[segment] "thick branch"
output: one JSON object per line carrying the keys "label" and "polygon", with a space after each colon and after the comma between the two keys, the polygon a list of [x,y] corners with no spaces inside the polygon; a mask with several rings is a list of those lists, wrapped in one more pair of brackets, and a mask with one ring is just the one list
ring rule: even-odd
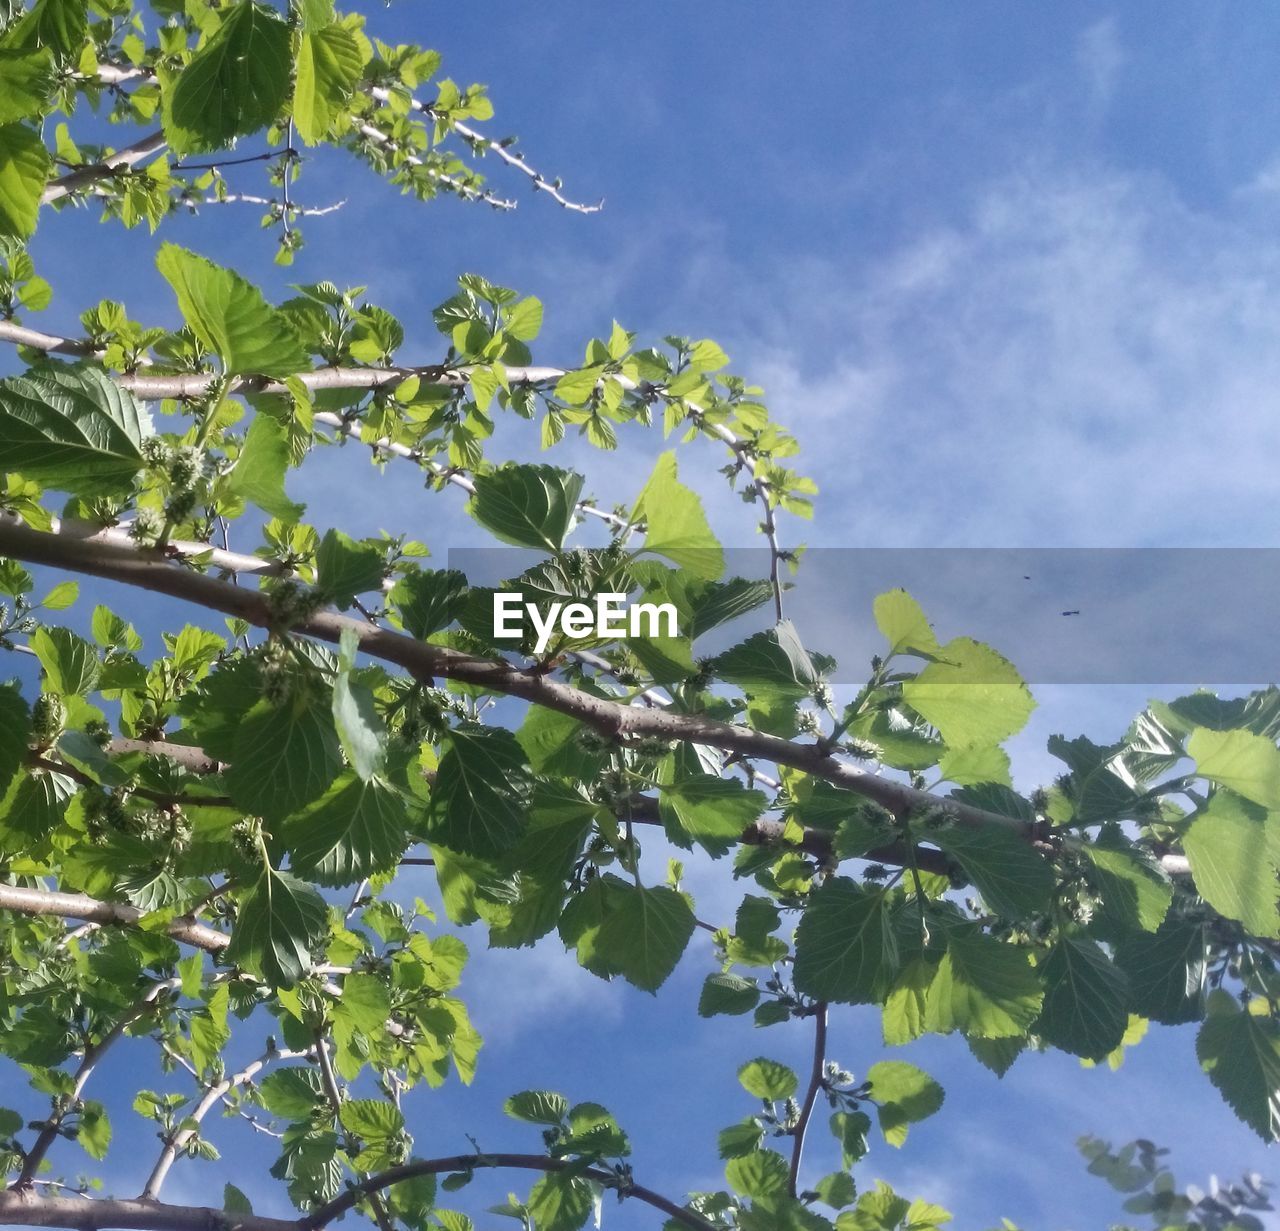
{"label": "thick branch", "polygon": [[583,1167],[577,1160],[539,1155],[501,1153],[461,1155],[414,1162],[390,1169],[357,1184],[301,1221],[299,1231],[317,1231],[354,1207],[361,1198],[419,1176],[465,1172],[478,1169],[521,1169],[547,1173],[567,1171],[650,1205],[695,1231],[714,1231],[712,1224],[671,1200],[641,1185],[620,1183],[617,1175],[603,1168]]}
{"label": "thick branch", "polygon": [[104,1231],[110,1227],[129,1231],[301,1231],[297,1221],[244,1214],[228,1215],[222,1209],[169,1205],[139,1200],[37,1195],[35,1188],[0,1192],[0,1225],[59,1228],[69,1231]]}
{"label": "thick branch", "polygon": [[[133,927],[138,926],[145,912],[126,903],[108,902],[82,894],[5,885],[0,885],[0,910],[31,915],[54,915],[100,924]],[[175,919],[168,924],[167,933],[173,939],[213,954],[219,953],[229,945],[230,937],[214,929],[189,920]]]}
{"label": "thick branch", "polygon": [[[923,792],[839,761],[814,744],[802,744],[740,726],[732,726],[702,716],[621,705],[500,659],[487,659],[429,643],[332,612],[321,612],[291,624],[289,630],[336,644],[347,629],[356,635],[361,652],[401,667],[420,680],[441,677],[455,679],[566,714],[603,733],[616,737],[641,736],[695,743],[796,768],[877,802],[895,815],[929,808],[964,824],[1010,828],[1030,834],[1032,828],[1021,821]],[[0,516],[0,554],[119,582],[192,602],[265,628],[278,626],[265,594],[172,566],[154,553],[113,543],[94,543],[29,528],[10,516]]]}

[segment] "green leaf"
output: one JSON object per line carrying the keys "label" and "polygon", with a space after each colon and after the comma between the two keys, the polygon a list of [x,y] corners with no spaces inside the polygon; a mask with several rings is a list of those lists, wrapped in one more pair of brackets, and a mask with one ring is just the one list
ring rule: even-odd
{"label": "green leaf", "polygon": [[17,688],[10,684],[0,685],[0,798],[2,798],[13,778],[25,760],[30,729],[30,713]]}
{"label": "green leaf", "polygon": [[945,661],[932,662],[914,678],[902,684],[902,700],[937,729],[946,743],[952,747],[996,745],[1021,730],[1036,705],[1015,667],[992,649],[968,638],[956,638],[941,648]]}
{"label": "green leaf", "polygon": [[47,364],[27,375],[0,381],[0,469],[14,471],[49,488],[85,497],[126,494],[142,466],[141,441],[152,434],[151,420],[130,395],[95,368],[84,365]]}
{"label": "green leaf", "polygon": [[168,142],[181,153],[223,148],[237,136],[248,135],[272,123],[280,114],[287,98],[292,74],[289,27],[271,10],[250,0],[241,0],[226,10],[220,27],[191,60],[167,93],[163,124]]}
{"label": "green leaf", "polygon": [[926,1005],[926,1030],[942,1034],[957,1030],[969,1037],[1000,1038],[1024,1035],[1039,1014],[1044,994],[1026,950],[979,935],[952,934],[928,995]]}
{"label": "green leaf", "polygon": [[404,1132],[404,1116],[395,1105],[388,1101],[380,1099],[348,1099],[341,1105],[340,1120],[344,1128],[369,1144],[378,1144],[387,1142]]}
{"label": "green leaf", "polygon": [[1071,1054],[1098,1061],[1119,1047],[1128,1023],[1129,991],[1127,979],[1095,942],[1071,937],[1060,938],[1038,969],[1045,989],[1041,1014],[1034,1027],[1035,1032],[1047,1042]]}
{"label": "green leaf", "polygon": [[352,772],[342,774],[322,797],[290,820],[284,833],[293,869],[325,886],[339,886],[357,883],[367,877],[392,870],[410,842],[405,804],[396,790],[378,777],[363,779]]}
{"label": "green leaf", "polygon": [[753,1117],[721,1130],[718,1135],[718,1153],[722,1159],[741,1157],[760,1148],[763,1140],[763,1129],[758,1120]]}
{"label": "green leaf", "polygon": [[8,46],[16,48],[49,48],[60,63],[67,61],[83,47],[87,31],[87,6],[84,0],[37,0],[20,22],[5,32],[4,39]]}
{"label": "green leaf", "polygon": [[100,1161],[106,1157],[112,1138],[111,1124],[106,1110],[102,1104],[94,1100],[86,1100],[82,1106],[79,1117],[79,1130],[76,1137],[77,1141],[91,1158]]}
{"label": "green leaf", "polygon": [[1115,962],[1129,977],[1133,1010],[1147,1018],[1170,1025],[1200,1020],[1204,1014],[1208,954],[1205,924],[1169,915],[1155,933],[1125,936],[1116,946]]}
{"label": "green leaf", "polygon": [[512,1118],[526,1122],[554,1126],[562,1125],[569,1111],[569,1102],[562,1094],[550,1091],[524,1091],[508,1097],[504,1104],[504,1112]]}
{"label": "green leaf", "polygon": [[1277,905],[1277,853],[1280,848],[1280,814],[1267,812],[1245,799],[1221,789],[1214,792],[1207,804],[1197,813],[1183,837],[1183,847],[1189,859],[1194,884],[1205,900],[1224,916],[1241,921],[1254,936],[1280,937],[1280,910]]}
{"label": "green leaf", "polygon": [[1000,1078],[1005,1075],[1014,1062],[1027,1046],[1027,1040],[1023,1037],[985,1038],[970,1036],[966,1041],[973,1056],[990,1071]]}
{"label": "green leaf", "polygon": [[101,672],[101,663],[94,646],[64,627],[39,628],[31,637],[31,647],[44,669],[48,689],[63,696],[86,695],[97,686]]}
{"label": "green leaf", "polygon": [[786,1099],[795,1094],[798,1087],[798,1080],[794,1071],[781,1063],[761,1057],[748,1062],[740,1067],[737,1074],[739,1082],[749,1094],[766,1101],[773,1102]]}
{"label": "green leaf", "polygon": [[886,892],[866,889],[846,877],[832,877],[813,893],[796,932],[793,976],[797,990],[817,1000],[856,1004],[880,1002],[891,987],[898,970],[898,948]]}
{"label": "green leaf", "polygon": [[738,1015],[753,1011],[759,1001],[760,991],[755,981],[730,973],[719,973],[706,976],[698,1004],[698,1014],[704,1018],[722,1014]]}
{"label": "green leaf", "polygon": [[41,115],[45,108],[47,99],[52,88],[52,69],[49,55],[22,49],[0,48],[0,125]]}
{"label": "green leaf", "polygon": [[538,1231],[576,1231],[586,1223],[595,1206],[595,1195],[591,1183],[563,1172],[543,1176],[532,1188],[528,1201],[529,1216]]}
{"label": "green leaf", "polygon": [[475,478],[475,494],[468,507],[473,517],[501,541],[518,546],[558,552],[574,522],[575,506],[580,496],[584,480],[580,474],[543,465],[508,465]]}
{"label": "green leaf", "polygon": [[1083,850],[1093,866],[1091,877],[1100,895],[1100,916],[1120,934],[1136,930],[1154,932],[1164,920],[1173,899],[1173,886],[1160,868],[1137,848],[1130,846],[1117,830],[1113,833],[1106,827],[1096,841],[1084,845]]}
{"label": "green leaf", "polygon": [[235,755],[226,776],[232,799],[247,811],[274,820],[284,818],[324,794],[342,767],[339,743],[328,706],[316,704],[309,688],[297,685],[290,696],[277,705],[265,700],[258,702],[241,720],[235,742]]}
{"label": "green leaf", "polygon": [[1240,1119],[1268,1143],[1280,1140],[1280,1028],[1274,1020],[1241,1011],[1228,993],[1218,990],[1209,997],[1209,1014],[1197,1035],[1196,1050],[1199,1061],[1215,1087]]}
{"label": "green leaf", "polygon": [[724,571],[723,552],[710,527],[698,496],[678,481],[675,451],[669,450],[661,455],[637,502],[634,517],[643,518],[646,524],[645,550],[666,557],[694,576],[710,580],[717,580]]}
{"label": "green leaf", "polygon": [[312,1069],[300,1067],[276,1068],[260,1081],[258,1089],[265,1107],[272,1115],[292,1120],[306,1120],[325,1099],[319,1074]]}
{"label": "green leaf", "polygon": [[266,868],[240,901],[237,918],[226,954],[227,960],[263,978],[273,987],[290,987],[308,974],[312,965],[311,953],[321,946],[329,931],[328,907],[314,888],[289,874]]}
{"label": "green leaf", "polygon": [[1006,919],[1019,920],[1046,911],[1050,905],[1055,885],[1054,876],[1049,863],[1032,848],[1028,839],[1011,828],[989,826],[979,829],[953,824],[922,831],[922,835],[956,860],[992,911]]}
{"label": "green leaf", "polygon": [[228,1181],[224,1186],[223,1209],[226,1214],[231,1215],[234,1219],[238,1216],[247,1216],[252,1217],[253,1213],[252,1205],[248,1198],[241,1190]]}
{"label": "green leaf", "polygon": [[881,1129],[888,1143],[897,1147],[905,1143],[910,1125],[926,1119],[940,1109],[945,1098],[943,1088],[927,1074],[915,1066],[902,1061],[882,1061],[872,1065],[865,1074],[871,1087],[871,1095],[876,1104]]}
{"label": "green leaf", "polygon": [[887,996],[882,1009],[882,1031],[885,1044],[891,1046],[903,1045],[919,1037],[925,1030],[927,995],[935,974],[935,966],[922,956],[907,963]]}
{"label": "green leaf", "polygon": [[592,949],[600,962],[640,989],[655,992],[671,973],[686,948],[695,928],[694,914],[682,894],[666,887],[649,888],[637,885],[623,885],[610,897],[609,908],[595,936]]}
{"label": "green leaf", "polygon": [[941,648],[930,624],[916,600],[903,589],[896,589],[877,596],[873,604],[873,612],[877,626],[890,645],[886,657],[906,653],[932,660],[941,654]]}
{"label": "green leaf", "polygon": [[316,553],[317,587],[340,608],[348,607],[357,595],[381,589],[385,567],[383,553],[375,546],[357,542],[339,530],[330,529],[323,536]]}
{"label": "green leaf", "polygon": [[455,570],[425,570],[402,576],[391,591],[390,598],[407,633],[422,640],[447,627],[457,618],[467,587],[467,580],[464,574]]}
{"label": "green leaf", "polygon": [[787,1190],[789,1171],[787,1160],[778,1152],[771,1150],[756,1150],[750,1153],[730,1159],[725,1166],[726,1179],[731,1187],[741,1195],[755,1199],[785,1194]]}
{"label": "green leaf", "polygon": [[698,842],[714,855],[722,854],[740,841],[744,832],[763,812],[768,801],[762,792],[746,788],[740,781],[703,773],[660,788],[659,802],[660,812],[669,837],[679,845],[688,848],[690,840]]}
{"label": "green leaf", "polygon": [[[161,244],[156,266],[175,292],[183,318],[206,349],[219,357],[227,374],[253,374],[284,378],[309,367],[306,353],[287,316],[268,305],[260,290],[236,273],[172,243]],[[270,418],[260,413],[255,423]],[[249,7],[245,0],[237,8]]]}
{"label": "green leaf", "polygon": [[340,24],[334,23],[315,30],[307,30],[302,34],[296,63],[293,116],[298,133],[306,144],[315,145],[325,140],[333,130],[335,121],[345,108],[363,69],[363,57],[355,36]]}
{"label": "green leaf", "polygon": [[817,673],[791,622],[783,619],[771,630],[756,634],[714,659],[711,668],[727,682],[736,684],[753,696],[784,699],[800,699],[810,693],[817,678]]}
{"label": "green leaf", "polygon": [[41,602],[40,606],[49,611],[59,611],[64,610],[74,605],[78,597],[79,589],[78,583],[74,581],[64,581],[53,586]]}
{"label": "green leaf", "polygon": [[360,779],[367,781],[384,773],[387,754],[387,737],[384,724],[374,705],[373,695],[367,687],[351,680],[351,662],[345,653],[349,638],[353,644],[356,638],[354,630],[343,629],[342,638],[344,650],[342,667],[334,677],[333,692],[333,714],[335,727],[348,762]]}
{"label": "green leaf", "polygon": [[498,729],[454,728],[448,736],[448,749],[440,761],[427,820],[428,837],[455,852],[493,859],[516,844],[525,828],[533,783],[525,753],[511,732]]}
{"label": "green leaf", "polygon": [[1280,811],[1280,750],[1272,740],[1245,730],[1217,731],[1202,727],[1193,730],[1186,744],[1188,755],[1194,759],[1200,775],[1265,808]]}
{"label": "green leaf", "polygon": [[305,511],[305,505],[291,501],[285,493],[284,480],[291,458],[287,428],[269,415],[259,414],[254,418],[241,448],[240,454],[228,480],[228,486],[231,492],[256,505],[265,512],[288,523],[296,523]]}
{"label": "green leaf", "polygon": [[35,231],[39,215],[41,195],[51,170],[51,161],[39,134],[25,124],[11,123],[0,126],[0,235],[24,240]]}
{"label": "green leaf", "polygon": [[847,1171],[830,1173],[815,1185],[818,1200],[834,1209],[841,1209],[853,1203],[856,1198],[856,1186],[852,1176]]}

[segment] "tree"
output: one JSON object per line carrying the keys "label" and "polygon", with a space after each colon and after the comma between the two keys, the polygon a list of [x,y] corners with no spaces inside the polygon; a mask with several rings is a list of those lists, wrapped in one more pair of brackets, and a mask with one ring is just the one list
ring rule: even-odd
{"label": "tree", "polygon": [[[882,594],[872,613],[886,643],[854,697],[836,702],[832,666],[785,617],[787,579],[800,554],[784,546],[783,514],[808,516],[814,486],[787,465],[799,448],[713,341],[672,338],[646,348],[616,323],[576,367],[533,364],[542,304],[469,273],[436,312],[439,362],[405,363],[406,327],[358,290],[311,283],[280,304],[216,259],[161,241],[155,260],[176,301],[170,326],[140,324],[109,299],[83,314],[83,337],[51,336],[20,321],[51,298],[25,247],[44,214],[84,205],[157,232],[174,211],[262,204],[288,264],[316,212],[292,195],[309,158],[340,148],[406,192],[511,207],[474,169],[482,155],[566,210],[589,213],[512,147],[474,127],[492,115],[484,90],[441,79],[435,52],[376,42],[326,0],[293,3],[42,0],[4,7],[0,85],[1,333],[24,369],[0,383],[1,644],[35,662],[0,693],[0,922],[4,935],[1,1050],[31,1089],[8,1085],[0,1141],[9,1177],[0,1222],[45,1226],[316,1231],[353,1209],[391,1228],[470,1228],[449,1195],[489,1167],[536,1176],[504,1212],[545,1231],[575,1231],[603,1190],[650,1205],[677,1226],[810,1231],[936,1227],[947,1213],[851,1176],[877,1133],[893,1147],[943,1103],[940,1083],[904,1060],[849,1073],[828,1052],[828,1017],[847,1005],[881,1005],[886,1042],[954,1032],[996,1073],[1037,1049],[1112,1061],[1152,1023],[1198,1023],[1195,1050],[1212,1086],[1264,1140],[1280,1133],[1279,690],[1227,701],[1203,692],[1144,711],[1117,745],[1055,738],[1062,777],[1030,797],[1014,791],[1004,743],[1024,725],[1034,702],[1012,663],[968,637],[940,638],[904,591]],[[698,1011],[813,1033],[810,1072],[746,1056],[738,1078],[757,1110],[719,1134],[724,1191],[671,1195],[631,1174],[628,1137],[605,1108],[536,1089],[512,1093],[506,1112],[542,1133],[536,1151],[428,1156],[412,1134],[420,1087],[472,1078],[481,1039],[459,994],[470,937],[517,949],[555,931],[588,971],[657,993],[701,925],[715,948]],[[392,528],[379,538],[315,531],[288,492],[290,472],[335,443],[385,466],[410,466],[525,562],[498,591],[426,562],[424,546]],[[65,1176],[110,1154],[112,1108],[94,1096],[95,1080],[124,1036],[154,1039],[158,1065],[192,1075],[191,1095],[138,1091],[133,1110],[156,1121],[161,1148],[138,1199],[104,1197]],[[205,1120],[224,1105],[279,1139],[271,1173],[286,1184],[298,1221],[259,1217],[235,1188],[217,1209],[166,1203],[165,1182],[179,1160],[214,1156]],[[624,503],[604,508],[578,472],[540,462],[494,463],[486,446],[512,416],[537,421],[547,450],[571,432],[606,450],[657,426],[677,441]],[[1213,1225],[1266,1204],[1256,1181],[1216,1198],[1178,1197],[1148,1142],[1120,1152],[1090,1141],[1091,1168],[1147,1202],[1131,1209]],[[768,577],[730,577],[697,495],[679,475],[712,457],[743,496],[769,549]],[[699,921],[666,843],[750,882],[731,923]],[[649,625],[586,634],[551,619],[606,594],[652,606]],[[187,604],[192,616],[148,654],[132,624],[147,591]],[[80,600],[75,580],[43,580],[46,567],[99,580],[125,613],[94,605],[86,637],[57,621]],[[402,900],[399,869],[432,866],[450,926]],[[697,639],[751,611],[768,613],[765,630],[709,657]],[[118,149],[89,143],[88,107],[130,130]],[[494,597],[509,591],[532,605],[513,635],[497,627]],[[266,168],[272,197],[231,189],[229,168]],[[229,1055],[265,1034],[262,1054],[240,1066]]]}

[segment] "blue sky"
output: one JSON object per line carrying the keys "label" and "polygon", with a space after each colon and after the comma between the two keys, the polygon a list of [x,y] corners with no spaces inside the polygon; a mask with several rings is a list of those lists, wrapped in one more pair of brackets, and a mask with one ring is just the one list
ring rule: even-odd
{"label": "blue sky", "polygon": [[[342,213],[307,225],[308,243],[291,272],[271,269],[272,237],[232,206],[166,225],[166,236],[257,275],[282,294],[290,280],[360,284],[401,317],[421,359],[438,355],[428,312],[469,269],[543,298],[548,313],[539,358],[571,364],[614,317],[644,335],[715,336],[806,446],[802,461],[823,488],[814,523],[786,523],[786,537],[828,547],[1275,546],[1280,367],[1280,99],[1273,82],[1280,9],[1203,3],[1109,5],[730,3],[436,5],[368,5],[371,33],[440,47],[448,74],[492,84],[498,133],[518,132],[531,159],[581,199],[607,198],[601,215],[567,215],[494,168],[495,187],[520,197],[515,213],[402,200],[341,156],[310,165],[296,195],[314,205],[349,198]],[[693,1016],[710,952],[700,941],[657,999],[582,973],[552,939],[532,955],[487,954],[474,933],[475,968],[464,987],[487,1042],[475,1088],[420,1095],[410,1105],[422,1152],[453,1153],[473,1130],[487,1149],[533,1147],[534,1137],[495,1114],[506,1093],[543,1085],[608,1104],[634,1136],[637,1176],[669,1191],[717,1184],[713,1131],[752,1110],[732,1079],[739,1062],[759,1053],[804,1064],[807,1034]],[[1002,1083],[971,1062],[959,1040],[925,1040],[901,1053],[944,1080],[949,1104],[898,1153],[881,1145],[861,1171],[951,1206],[963,1227],[989,1226],[1006,1215],[1029,1227],[1097,1226],[1117,1208],[1103,1185],[1087,1179],[1071,1144],[1078,1134],[1149,1135],[1174,1148],[1180,1177],[1274,1167],[1196,1071],[1190,1031],[1161,1028],[1115,1073],[1083,1073],[1065,1056],[1024,1057]],[[58,298],[33,324],[73,330],[77,313],[103,296],[123,297],[137,319],[173,321],[172,301],[150,264],[151,240],[80,214],[45,219],[33,249]],[[428,497],[407,467],[375,479],[355,450],[327,456],[290,481],[320,527],[410,529],[436,552],[483,539],[451,496]],[[1114,736],[1148,693],[1133,686],[1047,687],[1015,767],[1028,785],[1049,770],[1042,743],[1051,731]],[[208,1201],[231,1176],[267,1210],[280,1202],[254,1180],[268,1142],[226,1130],[227,1165],[181,1164],[171,1196]],[[605,499],[634,492],[659,442],[631,438],[616,456],[563,452]],[[682,476],[699,487],[727,543],[752,547],[751,522],[713,473],[719,457],[702,445],[683,453]],[[882,1055],[874,1014],[848,1010],[833,1021],[832,1054],[858,1072]],[[722,867],[690,870],[702,917],[726,917],[735,897]],[[606,1207],[607,1226],[654,1226],[646,1210]],[[126,1153],[113,1180],[124,1193],[136,1186]],[[814,1179],[834,1161],[815,1152]],[[258,189],[252,168],[234,182]]]}

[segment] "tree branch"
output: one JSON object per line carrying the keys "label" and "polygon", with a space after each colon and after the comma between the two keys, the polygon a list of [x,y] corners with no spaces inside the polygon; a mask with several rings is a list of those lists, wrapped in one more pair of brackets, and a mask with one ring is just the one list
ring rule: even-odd
{"label": "tree branch", "polygon": [[87,1047],[76,1073],[71,1091],[56,1101],[49,1117],[44,1123],[32,1148],[26,1153],[20,1173],[13,1185],[14,1189],[30,1186],[49,1150],[58,1137],[60,1128],[67,1115],[81,1098],[86,1085],[104,1054],[122,1037],[129,1026],[147,1013],[162,993],[180,985],[181,981],[177,978],[154,982],[144,995],[124,1012],[118,1021],[99,1042]]}
{"label": "tree branch", "polygon": [[349,1210],[364,1196],[420,1176],[464,1172],[481,1169],[521,1169],[549,1173],[569,1171],[576,1177],[593,1181],[626,1197],[634,1198],[657,1209],[695,1231],[715,1231],[713,1225],[691,1211],[647,1187],[621,1181],[614,1172],[598,1167],[584,1167],[579,1160],[538,1155],[505,1153],[493,1154],[454,1155],[456,1156],[417,1161],[390,1169],[357,1184],[299,1221],[299,1231],[318,1231]]}
{"label": "tree branch", "polygon": [[[840,761],[814,744],[802,744],[740,726],[731,726],[703,716],[627,706],[591,694],[499,658],[487,659],[430,643],[333,612],[320,612],[292,623],[288,630],[336,644],[347,629],[355,634],[362,653],[401,667],[418,679],[441,677],[455,679],[564,713],[612,737],[645,736],[696,743],[796,768],[870,799],[898,816],[921,809],[935,810],[963,824],[1007,828],[1030,835],[1034,827],[1012,817],[986,811],[876,776]],[[175,567],[150,552],[114,543],[96,543],[31,529],[9,515],[0,515],[0,553],[29,563],[44,564],[123,583],[198,604],[264,628],[278,628],[266,594]]]}
{"label": "tree branch", "polygon": [[[591,214],[601,211],[604,205],[603,200],[592,206],[572,201],[564,196],[555,183],[548,180],[526,162],[522,154],[513,154],[505,144],[490,138],[460,121],[451,119],[447,121],[458,134],[474,144],[489,149],[506,164],[528,177],[537,191],[545,192],[551,199],[567,210],[584,214]],[[434,119],[439,118],[439,113],[428,104],[413,97],[410,101],[411,108]],[[371,96],[380,103],[386,104],[391,101],[391,93],[382,87],[373,87],[370,91]]]}
{"label": "tree branch", "polygon": [[793,1130],[794,1142],[789,1172],[788,1189],[789,1195],[796,1198],[807,1129],[824,1079],[828,1019],[827,1004],[819,1003],[816,1007],[814,1016],[815,1028],[813,1059],[810,1079],[798,1120]]}
{"label": "tree branch", "polygon": [[163,1148],[139,1197],[140,1201],[156,1201],[166,1178],[180,1152],[199,1131],[199,1125],[217,1103],[233,1088],[248,1083],[268,1064],[274,1061],[308,1057],[310,1052],[283,1051],[273,1047],[240,1071],[207,1086],[201,1100],[186,1119],[190,1124],[165,1140]]}
{"label": "tree branch", "polygon": [[41,196],[41,204],[48,204],[59,200],[80,189],[132,167],[165,147],[166,141],[162,131],[157,131],[105,158],[102,162],[81,167],[46,185]]}
{"label": "tree branch", "polygon": [[[1007,829],[1034,841],[1039,837],[1040,825],[926,792],[842,762],[817,744],[805,744],[695,714],[674,713],[660,708],[630,706],[577,689],[535,670],[525,669],[502,658],[483,658],[423,641],[334,612],[322,611],[291,623],[286,630],[335,644],[350,629],[363,653],[406,670],[417,679],[450,678],[568,715],[611,738],[650,737],[704,745],[726,752],[795,768],[875,802],[897,817],[924,810],[967,827]],[[265,594],[173,566],[153,553],[113,542],[95,543],[57,533],[33,530],[7,514],[0,514],[0,555],[111,580],[188,601],[265,628],[281,630]],[[1161,861],[1167,872],[1185,871],[1186,857],[1170,856]],[[214,932],[222,947],[226,938]]]}
{"label": "tree branch", "polygon": [[128,1231],[302,1231],[297,1221],[247,1214],[230,1214],[215,1208],[169,1205],[138,1200],[38,1195],[33,1186],[22,1190],[6,1190],[0,1194],[0,1225],[54,1228],[62,1228],[66,1231],[104,1231],[108,1228],[119,1228]]}
{"label": "tree branch", "polygon": [[[126,903],[108,902],[83,894],[6,885],[0,885],[0,910],[29,915],[55,915],[99,924],[132,927],[138,926],[145,912]],[[213,954],[221,953],[231,941],[229,936],[199,923],[178,918],[171,921],[166,930],[172,939]]]}

